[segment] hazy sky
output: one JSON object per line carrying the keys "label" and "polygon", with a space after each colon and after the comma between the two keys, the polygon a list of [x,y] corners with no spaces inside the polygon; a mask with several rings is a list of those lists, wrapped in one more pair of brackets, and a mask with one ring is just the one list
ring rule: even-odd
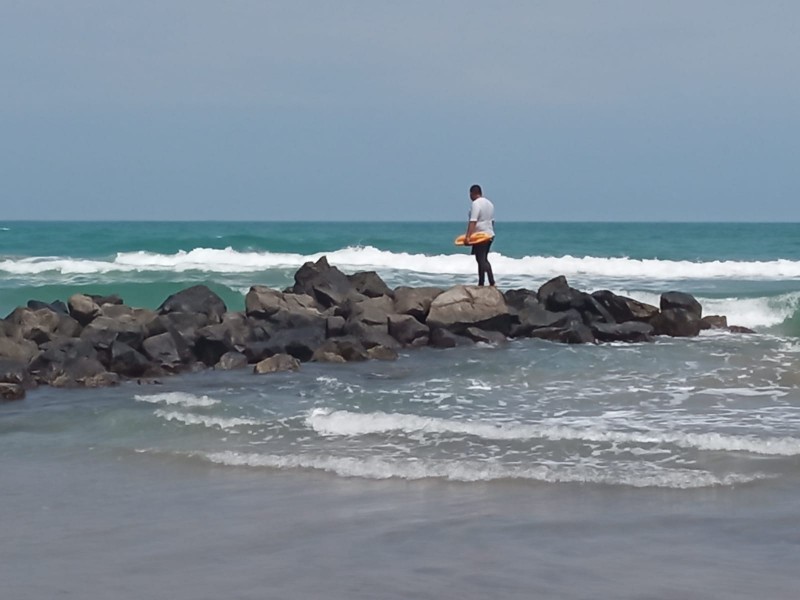
{"label": "hazy sky", "polygon": [[496,205],[499,220],[800,220],[800,1],[496,1],[222,1],[0,0],[0,219],[462,220],[468,210],[468,185],[479,182]]}

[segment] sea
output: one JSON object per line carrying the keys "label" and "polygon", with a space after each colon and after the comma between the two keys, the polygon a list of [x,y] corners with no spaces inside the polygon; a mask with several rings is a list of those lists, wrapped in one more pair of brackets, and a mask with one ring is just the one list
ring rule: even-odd
{"label": "sea", "polygon": [[[584,291],[607,289],[657,306],[661,292],[676,290],[694,294],[707,314],[718,314],[756,333],[710,330],[695,338],[575,346],[530,339],[444,350],[404,349],[396,361],[338,365],[305,363],[299,372],[259,376],[248,370],[188,374],[104,389],[33,389],[23,401],[0,404],[0,597],[14,600],[57,598],[96,599],[514,599],[518,598],[679,600],[797,599],[800,590],[800,223],[506,223],[500,222],[490,256],[499,289],[534,289],[558,274]],[[474,284],[475,259],[453,243],[464,223],[54,222],[0,222],[0,314],[32,300],[65,300],[74,293],[119,294],[128,305],[157,308],[169,294],[197,283],[209,285],[237,312],[251,284],[287,288],[300,265],[323,256],[345,273],[374,269],[391,286]]]}

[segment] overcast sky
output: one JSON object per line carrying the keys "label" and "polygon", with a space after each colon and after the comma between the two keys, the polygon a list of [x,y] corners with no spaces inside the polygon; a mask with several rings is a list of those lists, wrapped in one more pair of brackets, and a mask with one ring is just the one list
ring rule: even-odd
{"label": "overcast sky", "polygon": [[0,0],[0,219],[464,220],[470,183],[481,183],[502,220],[637,220],[800,221],[800,1],[625,1],[565,2],[441,0],[386,2],[365,0],[309,1],[71,1]]}

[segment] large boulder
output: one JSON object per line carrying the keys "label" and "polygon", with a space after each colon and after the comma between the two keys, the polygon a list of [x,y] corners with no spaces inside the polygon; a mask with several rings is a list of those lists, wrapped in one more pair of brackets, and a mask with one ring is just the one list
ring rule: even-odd
{"label": "large boulder", "polygon": [[728,329],[727,317],[718,315],[707,315],[701,319],[701,329],[705,330],[708,329]]}
{"label": "large boulder", "polygon": [[183,313],[195,313],[205,315],[211,323],[219,323],[227,309],[224,302],[218,295],[205,285],[196,285],[169,296],[158,309],[159,313],[166,314],[178,312]]}
{"label": "large boulder", "polygon": [[516,322],[512,326],[509,334],[513,337],[521,337],[528,336],[536,329],[548,327],[561,327],[572,321],[582,322],[582,315],[574,309],[563,312],[555,312],[547,310],[534,294],[524,300],[523,304],[516,309]]}
{"label": "large boulder", "polygon": [[389,315],[388,320],[388,333],[403,345],[410,346],[423,346],[428,344],[430,333],[430,329],[413,316],[408,314],[403,314],[399,315]]}
{"label": "large boulder", "polygon": [[368,325],[374,325],[387,326],[389,314],[394,314],[394,302],[389,296],[378,296],[365,299],[352,303],[349,316],[349,320],[357,320]]}
{"label": "large boulder", "polygon": [[146,337],[151,337],[168,332],[178,333],[189,346],[193,346],[197,338],[198,331],[209,324],[209,319],[207,315],[200,313],[174,312],[159,316],[145,325]]}
{"label": "large boulder", "polygon": [[60,300],[56,300],[50,303],[42,301],[34,300],[32,299],[27,302],[26,306],[33,310],[37,310],[45,308],[61,314],[69,315],[69,310],[66,304]]}
{"label": "large boulder", "polygon": [[110,371],[126,377],[130,377],[134,378],[152,374],[156,374],[155,366],[141,353],[126,343],[119,341],[114,341],[110,347],[109,368]]}
{"label": "large boulder", "polygon": [[84,328],[80,337],[101,346],[108,347],[115,341],[119,341],[137,349],[141,348],[142,343],[147,335],[147,326],[132,315],[123,314],[116,318],[101,314]]}
{"label": "large boulder", "polygon": [[83,294],[74,294],[68,300],[68,304],[69,314],[81,324],[85,326],[93,320],[100,312],[100,307],[90,296]]}
{"label": "large boulder", "polygon": [[662,310],[659,314],[652,318],[650,324],[653,326],[655,335],[665,335],[675,337],[688,337],[697,336],[702,328],[702,322],[699,315],[695,312],[679,308],[673,308]]}
{"label": "large boulder", "polygon": [[469,327],[475,327],[493,331],[508,332],[512,321],[503,294],[493,286],[485,287],[458,285],[437,296],[432,302],[426,322],[432,328],[447,329],[459,334]]}
{"label": "large boulder", "polygon": [[80,357],[71,359],[60,365],[55,369],[47,383],[54,387],[84,387],[91,388],[112,386],[120,383],[118,374],[108,372],[99,360],[88,357]]}
{"label": "large boulder", "polygon": [[[41,347],[41,351],[29,364],[28,369],[32,377],[39,383],[51,384],[54,379],[64,376],[65,365],[72,364],[80,364],[80,360],[87,359],[93,366],[95,362],[100,364],[97,351],[89,341],[73,338],[64,338],[45,343]],[[102,370],[106,371],[101,363]]]}
{"label": "large boulder", "polygon": [[305,294],[286,293],[264,286],[257,285],[251,287],[245,298],[245,311],[248,317],[267,319],[282,311],[295,312],[309,312],[320,316],[319,306],[312,296]]}
{"label": "large boulder", "polygon": [[442,328],[436,328],[431,330],[429,341],[431,347],[443,349],[446,348],[453,348],[461,346],[468,346],[474,343],[469,337],[457,334]]}
{"label": "large boulder", "polygon": [[306,262],[295,274],[295,283],[292,290],[295,294],[306,294],[313,297],[325,309],[342,303],[350,295],[355,293],[355,289],[345,274],[328,264],[327,258],[323,256],[316,263]]}
{"label": "large boulder", "polygon": [[657,307],[623,296],[618,295],[608,290],[597,290],[590,295],[611,314],[613,318],[617,323],[621,323],[629,321],[636,321],[647,322],[658,313],[659,309]]}
{"label": "large boulder", "polygon": [[367,350],[359,340],[350,336],[327,339],[322,345],[315,350],[312,360],[316,362],[356,362],[368,360],[369,356]]}
{"label": "large boulder", "polygon": [[[311,360],[315,350],[322,345],[326,338],[324,326],[320,327],[313,326],[294,329],[285,329],[277,330],[269,339],[262,343],[265,350],[273,354],[288,354],[303,362]],[[254,345],[245,346],[244,353],[248,354],[248,348],[252,349]]]}
{"label": "large boulder", "polygon": [[179,370],[186,364],[190,363],[194,357],[189,345],[180,333],[174,330],[169,331],[150,337],[144,340],[142,347],[144,355],[158,366],[169,372],[175,372]]}
{"label": "large boulder", "polygon": [[286,354],[277,354],[269,358],[263,360],[256,364],[254,368],[254,373],[258,374],[262,374],[289,371],[296,371],[300,369],[300,360]]}
{"label": "large boulder", "polygon": [[228,313],[221,323],[206,326],[197,331],[194,348],[196,357],[208,366],[213,366],[217,364],[223,355],[229,352],[241,352],[247,343],[253,339],[253,332],[248,325],[248,321],[242,314]]}
{"label": "large boulder", "polygon": [[80,333],[81,326],[75,319],[65,314],[46,308],[42,308],[34,310],[26,307],[18,307],[5,320],[16,326],[18,335],[25,339],[29,339],[40,345],[58,337],[74,337]]}
{"label": "large boulder", "polygon": [[381,325],[371,325],[359,320],[349,320],[346,326],[346,333],[356,338],[368,349],[380,345],[395,349],[402,345],[388,333],[388,321]]}
{"label": "large boulder", "polygon": [[598,322],[614,323],[615,319],[605,307],[589,294],[571,287],[564,276],[559,276],[550,280],[541,286],[537,293],[537,297],[546,310],[553,312],[563,312],[575,309],[581,313],[583,321],[587,324]]}
{"label": "large boulder", "polygon": [[377,273],[373,271],[367,272],[360,272],[347,276],[355,291],[363,295],[371,298],[383,296],[393,297],[393,292],[380,277]]}
{"label": "large boulder", "polygon": [[578,344],[595,343],[595,338],[591,329],[583,323],[577,322],[570,322],[566,326],[560,327],[545,327],[533,330],[530,334],[530,337],[571,344]]}
{"label": "large boulder", "polygon": [[394,312],[400,314],[406,314],[414,316],[419,321],[425,323],[433,300],[443,293],[444,290],[434,287],[423,287],[415,288],[402,286],[394,289]]}
{"label": "large boulder", "polygon": [[23,339],[17,339],[10,337],[0,337],[0,358],[11,359],[26,363],[30,362],[39,352],[39,348],[35,342]]}
{"label": "large boulder", "polygon": [[465,330],[464,335],[477,343],[482,343],[496,345],[502,344],[508,341],[505,335],[499,332],[493,331],[486,331],[476,327],[470,327]]}
{"label": "large boulder", "polygon": [[17,360],[0,358],[0,383],[26,385],[30,385],[30,377],[27,370],[27,363],[22,361]]}
{"label": "large boulder", "polygon": [[248,364],[248,360],[246,356],[240,352],[230,351],[221,356],[219,361],[214,368],[218,370],[233,370],[245,368]]}
{"label": "large boulder", "polygon": [[702,307],[698,301],[690,294],[676,291],[670,291],[662,294],[660,298],[660,307],[662,311],[673,309],[681,309],[693,314],[699,319],[702,318]]}

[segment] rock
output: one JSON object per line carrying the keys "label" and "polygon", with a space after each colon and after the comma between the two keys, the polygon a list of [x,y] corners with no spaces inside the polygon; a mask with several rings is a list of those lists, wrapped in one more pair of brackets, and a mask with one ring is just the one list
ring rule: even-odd
{"label": "rock", "polygon": [[477,343],[477,342],[495,345],[504,343],[508,341],[505,335],[501,333],[492,331],[487,331],[474,327],[469,327],[464,331],[465,336]]}
{"label": "rock", "polygon": [[36,300],[28,300],[26,307],[32,310],[48,309],[59,314],[69,315],[69,311],[67,306],[64,302],[57,300],[50,303]]}
{"label": "rock", "polygon": [[346,276],[336,268],[329,265],[326,257],[322,256],[316,263],[307,262],[295,273],[295,284],[292,290],[295,294],[306,294],[312,296],[324,309],[341,304],[350,294],[356,291]]}
{"label": "rock", "polygon": [[701,330],[714,329],[724,329],[728,328],[727,319],[725,316],[712,315],[708,315],[701,319]]}
{"label": "rock", "polygon": [[8,337],[0,337],[0,358],[11,359],[26,363],[30,362],[38,353],[39,349],[36,343],[29,340],[19,339],[15,339]]}
{"label": "rock", "polygon": [[670,308],[662,311],[651,320],[655,335],[666,335],[674,337],[690,337],[698,335],[701,329],[701,323],[700,316],[695,312],[679,308]]}
{"label": "rock", "polygon": [[533,295],[526,300],[521,308],[517,309],[516,316],[517,323],[511,325],[510,334],[513,337],[518,337],[529,336],[531,332],[537,329],[547,327],[563,327],[568,323],[573,321],[582,322],[582,315],[577,311],[573,309],[565,312],[553,312],[545,309],[537,297]]}
{"label": "rock", "polygon": [[362,343],[365,348],[369,348],[380,345],[395,349],[400,347],[400,343],[388,334],[388,323],[381,325],[370,325],[362,321],[348,321],[346,328],[347,334],[356,338]]}
{"label": "rock", "polygon": [[660,311],[657,307],[626,297],[617,295],[610,291],[606,290],[599,290],[590,295],[603,306],[612,316],[615,321],[619,323],[630,321],[636,321],[647,322]]}
{"label": "rock", "polygon": [[398,314],[407,314],[413,316],[423,324],[426,320],[433,300],[443,293],[442,289],[434,287],[422,287],[418,288],[404,287],[397,287],[394,292],[394,312]]}
{"label": "rock", "polygon": [[511,314],[516,314],[525,307],[527,302],[536,302],[538,305],[538,296],[537,292],[525,289],[516,289],[514,290],[508,290],[503,293],[508,308]]}
{"label": "rock", "polygon": [[317,315],[321,314],[318,305],[312,296],[305,294],[284,293],[264,286],[252,286],[245,298],[246,316],[267,319],[282,311],[297,312],[309,312]]}
{"label": "rock", "polygon": [[320,327],[306,327],[294,329],[285,329],[279,330],[264,343],[266,348],[273,354],[288,354],[304,362],[311,360],[316,349],[322,345],[325,340],[325,329]]}
{"label": "rock", "polygon": [[401,314],[399,315],[389,315],[388,320],[388,333],[399,342],[404,345],[427,345],[429,340],[430,330],[427,326],[418,321],[415,317],[409,314]]}
{"label": "rock", "polygon": [[373,271],[367,272],[360,272],[347,276],[350,283],[357,292],[365,296],[372,298],[383,296],[393,297],[394,293],[380,277],[377,273]]}
{"label": "rock", "polygon": [[746,334],[755,334],[756,331],[746,327],[733,325],[727,327],[727,330],[733,333]]}
{"label": "rock", "polygon": [[357,320],[367,325],[378,325],[386,327],[389,315],[394,313],[394,302],[389,296],[379,296],[377,297],[367,298],[361,301],[352,303],[352,308],[349,319]]}
{"label": "rock", "polygon": [[194,349],[195,356],[207,366],[213,366],[217,364],[223,355],[229,352],[240,352],[252,338],[252,333],[242,315],[242,319],[229,318],[221,323],[207,326],[197,331]]}
{"label": "rock", "polygon": [[607,309],[591,295],[571,287],[564,276],[559,276],[548,281],[539,288],[537,296],[541,305],[547,310],[553,312],[563,312],[575,309],[581,313],[583,323],[588,324],[598,322],[615,323],[615,319]]}
{"label": "rock", "polygon": [[466,346],[471,345],[474,343],[470,338],[453,333],[445,329],[439,328],[431,330],[429,341],[429,345],[436,348],[452,348],[460,346]]}
{"label": "rock", "polygon": [[269,358],[263,360],[257,363],[254,368],[254,373],[261,374],[299,370],[300,366],[300,361],[293,357],[286,354],[277,354]]}
{"label": "rock", "polygon": [[88,296],[101,308],[107,305],[123,305],[124,303],[121,297],[117,294],[105,295],[89,294]]}
{"label": "rock", "polygon": [[123,314],[115,318],[101,314],[83,329],[80,337],[93,343],[96,348],[102,347],[109,348],[114,341],[119,341],[136,349],[140,349],[147,333],[146,326],[135,317],[128,314]]}
{"label": "rock", "polygon": [[273,346],[268,343],[270,342],[263,340],[255,340],[250,342],[246,343],[242,351],[246,358],[248,363],[256,363],[272,356],[276,353],[273,349]]}
{"label": "rock", "polygon": [[19,307],[8,316],[6,321],[16,326],[17,335],[41,345],[57,337],[73,337],[80,332],[81,327],[76,320],[67,315],[56,312],[48,308],[34,309]]}
{"label": "rock", "polygon": [[338,316],[331,316],[326,319],[326,337],[336,337],[346,335],[346,321],[344,317]]}
{"label": "rock", "polygon": [[162,315],[176,312],[183,313],[193,313],[205,315],[210,323],[219,323],[227,309],[225,303],[218,295],[205,285],[196,285],[169,296],[157,310]]}
{"label": "rock", "polygon": [[145,356],[126,343],[116,340],[111,345],[108,367],[110,371],[126,377],[130,377],[134,378],[143,376],[154,370],[154,366],[150,362]]}
{"label": "rock", "polygon": [[209,324],[209,319],[207,315],[199,313],[195,313],[173,312],[165,315],[160,315],[154,320],[150,322],[146,325],[146,337],[152,337],[170,331],[179,334],[188,346],[193,346],[197,338],[197,332],[201,329]]}
{"label": "rock", "polygon": [[493,286],[485,287],[458,285],[437,296],[433,301],[426,321],[429,327],[446,329],[459,333],[472,326],[488,330],[505,332],[509,331],[511,323],[511,316],[508,311],[505,299],[500,291]]}
{"label": "rock", "polygon": [[10,338],[18,340],[22,339],[22,337],[19,326],[7,320],[6,319],[10,318],[14,315],[13,311],[5,320],[0,320],[0,338]]}
{"label": "rock", "polygon": [[88,325],[100,312],[100,307],[89,296],[82,294],[74,294],[68,300],[68,307],[70,315],[83,326]]}
{"label": "rock", "polygon": [[398,354],[396,350],[380,345],[368,349],[367,354],[370,359],[385,361],[390,361],[397,360]]}
{"label": "rock", "polygon": [[142,345],[144,355],[159,366],[167,371],[172,372],[178,371],[183,365],[192,362],[194,358],[189,346],[186,341],[177,331],[172,330],[145,339]]}
{"label": "rock", "polygon": [[215,365],[215,369],[222,370],[233,370],[245,368],[248,364],[248,359],[243,353],[232,351],[226,353],[221,356],[219,362]]}
{"label": "rock", "polygon": [[662,294],[660,300],[660,307],[662,311],[670,309],[683,309],[694,315],[699,319],[702,317],[702,308],[700,304],[692,295],[681,292],[671,291]]}
{"label": "rock", "polygon": [[572,322],[563,327],[547,327],[534,330],[530,333],[530,337],[565,343],[574,344],[595,343],[595,338],[590,328],[582,323],[576,322]]}
{"label": "rock", "polygon": [[79,357],[67,361],[56,368],[53,372],[52,376],[47,383],[54,387],[84,387],[91,388],[112,386],[119,383],[119,378],[117,374],[108,372],[98,359],[87,357]]}
{"label": "rock", "polygon": [[26,394],[25,389],[22,385],[14,383],[0,383],[0,401],[12,401],[24,399]]}
{"label": "rock", "polygon": [[355,362],[368,360],[369,356],[366,350],[359,340],[349,336],[348,337],[334,338],[326,340],[314,353],[312,360],[318,362]]}
{"label": "rock", "polygon": [[654,330],[651,324],[635,321],[627,321],[629,322],[615,324],[603,323],[596,323],[590,328],[598,341],[607,342],[617,341],[628,342],[642,342],[651,341]]}
{"label": "rock", "polygon": [[6,359],[0,358],[0,383],[24,385],[29,385],[30,381],[30,377],[27,371],[27,363],[19,360]]}
{"label": "rock", "polygon": [[[42,345],[40,353],[28,364],[28,370],[32,377],[39,383],[52,384],[52,381],[60,376],[65,376],[65,365],[71,364],[79,364],[79,360],[86,359],[92,363],[100,364],[101,369],[104,373],[105,367],[98,361],[98,353],[91,343],[77,338],[65,338],[54,340]],[[79,384],[74,382],[75,387]]]}

